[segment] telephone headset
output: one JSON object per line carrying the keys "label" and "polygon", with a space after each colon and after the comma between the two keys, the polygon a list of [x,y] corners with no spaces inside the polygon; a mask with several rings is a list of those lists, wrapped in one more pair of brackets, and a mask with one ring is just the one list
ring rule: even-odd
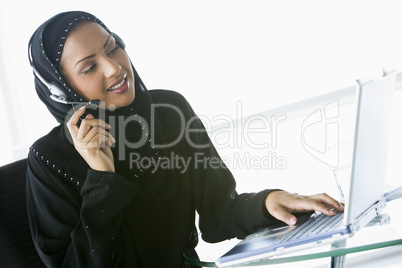
{"label": "telephone headset", "polygon": [[[48,82],[39,72],[34,66],[33,64],[31,51],[32,49],[32,44],[30,44],[28,52],[29,56],[29,60],[35,76],[48,88],[51,94],[50,93],[50,98],[54,101],[59,103],[73,105],[89,105],[94,106],[96,107],[100,105],[101,101],[98,99],[91,100],[88,102],[77,102],[69,101],[67,96],[66,94],[61,87],[54,82]],[[113,33],[112,34],[112,35],[115,39],[117,45],[123,49],[125,49],[125,44],[121,38],[117,35]]]}

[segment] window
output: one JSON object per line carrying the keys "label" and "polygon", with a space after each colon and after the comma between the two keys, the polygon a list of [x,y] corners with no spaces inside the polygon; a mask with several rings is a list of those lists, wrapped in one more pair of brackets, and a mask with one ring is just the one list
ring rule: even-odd
{"label": "window", "polygon": [[[210,118],[223,114],[236,118],[236,104],[241,99],[244,115],[250,115],[286,105],[353,85],[357,77],[378,71],[382,66],[393,65],[398,71],[402,69],[401,51],[402,41],[398,36],[400,21],[398,1],[377,2],[355,1],[344,4],[332,4],[315,1],[307,3],[302,1],[280,2],[254,1],[250,3],[241,1],[204,1],[200,3],[185,1],[143,1],[134,3],[128,8],[124,8],[126,1],[118,1],[105,7],[98,1],[81,1],[73,0],[60,4],[47,0],[25,2],[22,9],[19,2],[0,3],[1,48],[7,57],[1,64],[1,70],[7,69],[7,82],[15,92],[12,96],[19,99],[9,103],[19,109],[21,118],[18,122],[26,134],[22,146],[28,148],[34,141],[48,132],[57,123],[39,100],[34,90],[32,73],[27,58],[27,43],[32,33],[44,20],[61,11],[81,9],[97,15],[108,27],[120,35],[125,41],[129,55],[148,88],[163,88],[179,91],[188,99],[197,113]],[[7,109],[5,118],[16,121]],[[11,134],[4,133],[7,143],[14,143],[9,138]],[[3,98],[0,106],[5,107],[4,102]],[[5,155],[14,155],[8,151]]]}

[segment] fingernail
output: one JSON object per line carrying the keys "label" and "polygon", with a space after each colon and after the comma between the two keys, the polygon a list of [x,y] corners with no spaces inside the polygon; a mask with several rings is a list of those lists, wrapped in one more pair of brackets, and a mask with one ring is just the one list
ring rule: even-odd
{"label": "fingernail", "polygon": [[115,143],[116,141],[114,137],[111,137],[112,143]]}
{"label": "fingernail", "polygon": [[77,110],[83,110],[85,107],[86,106],[82,106]]}
{"label": "fingernail", "polygon": [[336,215],[336,212],[334,210],[330,210],[330,214],[332,215]]}
{"label": "fingernail", "polygon": [[289,221],[290,225],[295,225],[296,223],[296,218],[291,218]]}

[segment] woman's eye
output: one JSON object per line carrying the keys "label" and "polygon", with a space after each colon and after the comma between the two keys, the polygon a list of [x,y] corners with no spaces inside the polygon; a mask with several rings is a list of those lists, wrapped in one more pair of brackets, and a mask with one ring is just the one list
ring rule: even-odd
{"label": "woman's eye", "polygon": [[116,47],[111,50],[108,54],[109,56],[115,54],[119,48],[117,45]]}
{"label": "woman's eye", "polygon": [[95,71],[96,65],[95,63],[94,65],[93,65],[88,69],[84,71],[83,70],[83,74],[87,74],[93,71],[94,69]]}

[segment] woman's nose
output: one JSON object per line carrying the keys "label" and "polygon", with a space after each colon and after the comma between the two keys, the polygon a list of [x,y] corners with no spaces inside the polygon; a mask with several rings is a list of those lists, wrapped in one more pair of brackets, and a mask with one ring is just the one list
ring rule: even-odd
{"label": "woman's nose", "polygon": [[119,74],[122,68],[122,66],[112,59],[106,57],[105,60],[105,67],[104,71],[105,77],[110,78],[108,77],[113,77],[114,75]]}

